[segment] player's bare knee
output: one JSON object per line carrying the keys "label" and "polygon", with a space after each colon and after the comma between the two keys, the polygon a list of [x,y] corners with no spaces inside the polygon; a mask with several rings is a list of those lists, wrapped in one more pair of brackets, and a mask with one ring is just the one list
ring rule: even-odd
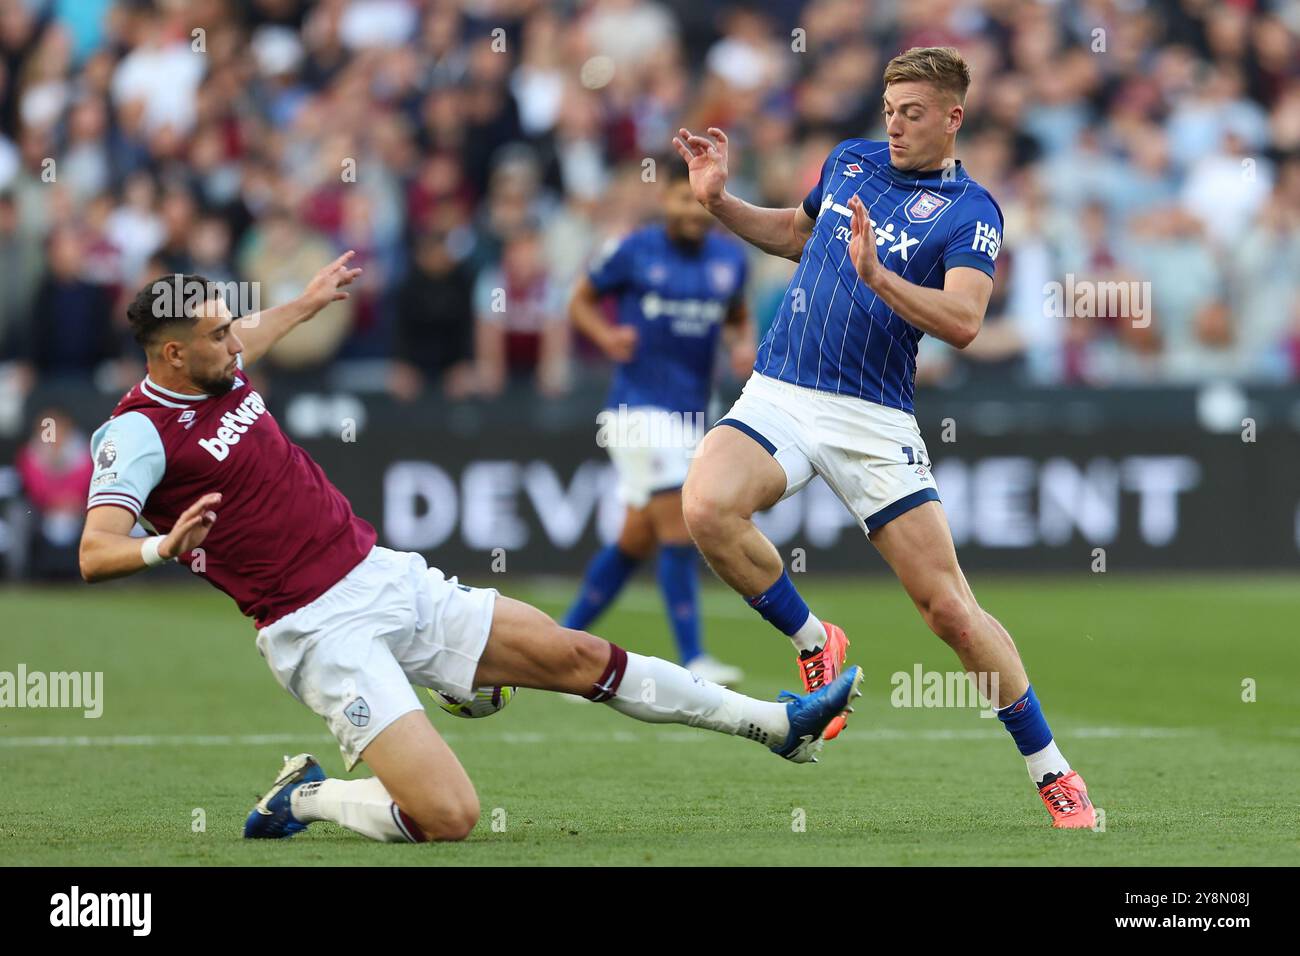
{"label": "player's bare knee", "polygon": [[955,650],[961,651],[970,647],[975,640],[982,612],[972,599],[957,592],[943,592],[927,601],[922,608],[922,612],[930,629]]}
{"label": "player's bare knee", "polygon": [[450,810],[446,816],[443,826],[442,834],[438,839],[447,842],[457,842],[466,839],[477,825],[481,812],[481,808],[476,794],[471,793],[467,799],[463,799],[454,809]]}
{"label": "player's bare knee", "polygon": [[738,517],[733,503],[725,496],[708,489],[693,489],[689,486],[683,491],[682,506],[683,518],[692,537],[702,547],[708,547],[724,539],[727,533],[728,525]]}
{"label": "player's bare knee", "polygon": [[463,792],[430,794],[426,799],[413,802],[412,809],[402,808],[414,821],[428,840],[440,842],[456,842],[466,839],[477,824],[481,810],[476,792],[470,787]]}

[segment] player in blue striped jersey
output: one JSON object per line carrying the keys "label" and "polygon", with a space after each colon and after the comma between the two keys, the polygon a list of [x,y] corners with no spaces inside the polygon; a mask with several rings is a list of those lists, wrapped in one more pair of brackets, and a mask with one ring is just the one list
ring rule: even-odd
{"label": "player in blue striped jersey", "polygon": [[[978,334],[990,296],[1003,227],[1002,213],[990,194],[970,177],[954,154],[971,73],[954,48],[915,48],[891,60],[884,73],[885,141],[848,139],[833,147],[801,207],[762,210],[727,193],[728,138],[717,128],[700,137],[682,129],[674,143],[688,166],[695,198],[724,225],[759,248],[799,263],[775,320],[759,348],[754,372],[737,403],[701,443],[684,489],[685,516],[692,536],[717,574],[796,644],[804,685],[812,689],[833,678],[845,660],[848,641],[841,629],[816,617],[795,589],[774,546],[754,526],[751,515],[798,491],[819,473],[848,508],[894,571],[932,630],[955,650],[966,671],[990,676],[999,716],[1013,736],[1056,828],[1093,826],[1094,812],[1081,777],[1069,766],[1053,739],[1011,637],[977,602],[958,564],[925,447],[912,413],[917,345],[924,333],[962,349]],[[826,730],[830,739],[844,726],[842,721]]]}
{"label": "player in blue striped jersey", "polygon": [[[637,566],[657,550],[657,576],[682,665],[711,682],[729,686],[742,679],[741,671],[704,653],[699,626],[697,553],[682,516],[681,491],[694,450],[703,434],[718,346],[725,337],[733,371],[747,379],[754,361],[753,334],[744,297],[746,265],[744,246],[714,228],[711,216],[695,200],[685,166],[665,163],[668,177],[662,192],[663,221],[645,226],[607,245],[577,284],[569,305],[573,325],[616,363],[613,384],[599,422],[598,443],[607,448],[618,474],[618,488],[627,510],[619,540],[598,552],[589,563],[579,593],[562,623],[567,627],[585,630],[614,599]],[[599,306],[606,295],[617,302],[617,324],[609,324]]]}

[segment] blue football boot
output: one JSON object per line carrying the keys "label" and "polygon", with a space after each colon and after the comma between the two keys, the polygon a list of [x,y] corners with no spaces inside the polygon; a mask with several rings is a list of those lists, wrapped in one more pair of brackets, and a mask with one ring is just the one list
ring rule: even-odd
{"label": "blue football boot", "polygon": [[308,826],[294,817],[291,808],[291,793],[302,784],[323,781],[327,776],[315,758],[309,754],[300,754],[291,758],[285,756],[285,764],[272,787],[250,813],[245,824],[243,834],[245,838],[274,839],[291,837]]}
{"label": "blue football boot", "polygon": [[799,696],[784,690],[777,699],[786,702],[790,731],[785,743],[769,749],[777,754],[796,763],[816,762],[818,754],[824,745],[822,733],[839,714],[852,712],[851,701],[861,695],[859,688],[863,675],[861,667],[855,664],[843,672],[831,683],[806,696]]}

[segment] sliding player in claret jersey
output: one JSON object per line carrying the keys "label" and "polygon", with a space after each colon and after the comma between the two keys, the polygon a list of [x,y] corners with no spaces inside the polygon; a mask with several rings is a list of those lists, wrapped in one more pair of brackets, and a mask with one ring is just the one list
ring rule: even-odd
{"label": "sliding player in claret jersey", "polygon": [[[361,270],[348,267],[351,251],[318,273],[299,300],[234,322],[218,287],[199,276],[165,276],[141,290],[127,311],[136,339],[146,352],[148,375],[125,395],[91,440],[95,466],[80,554],[82,575],[89,583],[134,573],[176,558],[232,597],[257,628],[257,646],[281,686],[325,720],[338,742],[348,771],[364,760],[377,776],[353,780],[328,779],[312,755],[291,757],[244,825],[246,838],[286,838],[315,820],[329,820],[379,841],[459,840],[469,834],[480,814],[475,789],[455,756],[429,721],[411,683],[464,699],[480,687],[511,685],[578,694],[646,722],[686,724],[755,740],[794,762],[814,761],[824,728],[858,693],[859,669],[817,693],[776,702],[757,701],[698,678],[674,664],[629,652],[582,631],[563,628],[537,609],[486,588],[468,587],[427,566],[422,556],[376,546],[376,534],[303,450],[289,441],[242,370],[283,336],[346,293]],[[143,539],[130,535],[138,519],[158,533]]]}
{"label": "sliding player in claret jersey", "polygon": [[[682,665],[707,680],[729,686],[742,680],[742,671],[705,653],[699,631],[697,552],[682,515],[681,488],[703,430],[720,339],[725,343],[732,370],[743,380],[748,377],[755,355],[753,332],[744,298],[746,255],[740,243],[713,228],[713,219],[694,199],[686,168],[670,163],[662,194],[663,221],[645,226],[606,246],[574,289],[568,310],[573,325],[617,365],[597,436],[614,463],[626,515],[618,540],[599,551],[588,565],[579,593],[563,620],[564,626],[584,630],[609,606],[638,566],[657,551],[657,578]],[[608,323],[599,305],[604,295],[617,298],[617,324]]]}
{"label": "sliding player in claret jersey", "polygon": [[[712,127],[707,138],[681,130],[674,144],[687,162],[695,197],[725,226],[760,249],[799,262],[780,310],[760,347],[753,375],[736,405],[703,440],[684,489],[685,514],[691,533],[711,566],[763,616],[795,642],[807,689],[834,679],[846,657],[847,640],[841,628],[819,621],[793,586],[778,552],[753,524],[751,515],[802,489],[816,473],[835,491],[895,572],[932,631],[951,646],[968,672],[996,677],[998,714],[1019,748],[1056,828],[1091,827],[1095,816],[1084,783],[1058,749],[1009,633],[978,604],[960,568],[912,407],[917,342],[926,333],[963,349],[979,331],[991,293],[1004,220],[997,204],[954,157],[971,72],[954,48],[914,48],[890,61],[884,73],[885,143],[849,138],[833,148],[803,206],[781,210],[756,208],[726,193],[728,145],[724,132]],[[844,724],[839,721],[825,733],[829,740]]]}

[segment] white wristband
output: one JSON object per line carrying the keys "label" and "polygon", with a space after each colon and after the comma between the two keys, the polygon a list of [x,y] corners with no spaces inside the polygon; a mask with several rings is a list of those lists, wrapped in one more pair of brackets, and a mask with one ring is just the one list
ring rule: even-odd
{"label": "white wristband", "polygon": [[151,567],[164,563],[166,559],[160,555],[159,548],[164,539],[164,536],[158,535],[148,537],[144,540],[141,546],[141,554],[146,566]]}

